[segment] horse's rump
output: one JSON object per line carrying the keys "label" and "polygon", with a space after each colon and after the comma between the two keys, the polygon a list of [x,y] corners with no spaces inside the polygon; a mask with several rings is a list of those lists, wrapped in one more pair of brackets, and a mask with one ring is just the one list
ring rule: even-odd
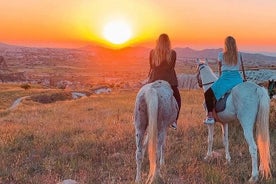
{"label": "horse's rump", "polygon": [[[137,146],[136,155],[137,170],[136,177],[136,182],[141,182],[141,166],[146,144],[143,140],[148,143],[149,156],[150,164],[150,170],[147,183],[151,183],[160,172],[160,165],[163,158],[163,146],[165,139],[166,133],[166,129],[172,122],[176,120],[178,108],[177,102],[173,96],[173,92],[168,82],[160,80],[147,84],[142,87],[138,93],[136,99],[134,112],[136,137],[136,148]],[[146,130],[147,132],[148,138],[144,138]]]}
{"label": "horse's rump", "polygon": [[258,92],[257,94],[257,89],[263,88],[254,83],[249,81],[240,84],[239,84],[232,89],[231,92],[226,101],[226,107],[224,111],[218,112],[218,116],[220,120],[227,122],[231,121],[237,118],[238,117],[230,116],[228,115],[232,114],[232,115],[236,114],[236,116],[240,116],[242,114],[257,114],[258,110],[258,106],[260,98]]}
{"label": "horse's rump", "polygon": [[[261,87],[252,82],[247,81],[239,84],[232,89],[232,90],[223,95],[223,97],[219,99],[216,103],[216,107],[215,105],[216,111],[218,113],[224,111],[226,107],[228,98],[230,96],[231,101],[234,94],[234,98],[238,98],[238,102],[236,99],[233,99],[234,100],[238,103],[239,101],[243,101],[249,97],[254,98],[254,97],[258,99],[256,91],[258,87],[259,88]],[[253,96],[250,96],[251,95]]]}
{"label": "horse's rump", "polygon": [[137,119],[143,119],[142,123],[143,122],[147,123],[148,116],[147,103],[146,105],[145,95],[147,92],[153,89],[155,90],[158,97],[158,122],[164,121],[166,125],[164,126],[166,126],[174,121],[175,121],[178,107],[175,99],[173,96],[173,92],[168,82],[162,80],[158,80],[154,82],[144,85],[139,91],[136,98],[135,109],[134,115],[135,117],[135,121],[142,121]]}

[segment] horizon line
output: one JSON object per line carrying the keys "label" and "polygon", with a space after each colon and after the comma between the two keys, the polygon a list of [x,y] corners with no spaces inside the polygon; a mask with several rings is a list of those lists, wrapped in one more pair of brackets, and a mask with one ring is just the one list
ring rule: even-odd
{"label": "horizon line", "polygon": [[[124,46],[120,48],[116,48],[108,46],[104,46],[104,45],[93,42],[84,42],[82,45],[78,44],[79,46],[76,46],[77,44],[69,43],[71,44],[54,43],[56,44],[36,44],[30,43],[32,44],[25,43],[27,44],[16,43],[0,42],[0,48],[1,46],[1,45],[5,45],[8,47],[18,47],[35,48],[39,48],[44,49],[42,48],[59,49],[79,49],[91,46],[99,47],[108,49],[113,50],[120,50],[128,48],[133,48],[140,47],[147,48],[151,48],[153,47],[142,45],[144,44],[137,44],[128,46]],[[241,52],[253,54],[262,54],[268,56],[276,57],[276,51],[257,51],[253,49],[240,49],[239,51]],[[177,44],[177,46],[173,47],[173,49],[182,48],[180,49],[188,48],[196,51],[200,51],[210,49],[224,49],[221,47],[215,47],[213,46],[201,48],[196,48],[192,46]],[[199,45],[198,43],[197,45],[202,46],[207,45],[205,44]],[[67,45],[72,45],[70,46]]]}

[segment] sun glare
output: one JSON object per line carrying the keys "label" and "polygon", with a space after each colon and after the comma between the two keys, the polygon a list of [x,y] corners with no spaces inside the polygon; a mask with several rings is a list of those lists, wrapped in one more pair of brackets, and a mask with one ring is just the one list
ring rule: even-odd
{"label": "sun glare", "polygon": [[130,27],[126,22],[120,21],[113,21],[108,23],[107,23],[104,28],[103,33],[105,39],[114,44],[122,44],[129,40],[131,38],[132,34]]}

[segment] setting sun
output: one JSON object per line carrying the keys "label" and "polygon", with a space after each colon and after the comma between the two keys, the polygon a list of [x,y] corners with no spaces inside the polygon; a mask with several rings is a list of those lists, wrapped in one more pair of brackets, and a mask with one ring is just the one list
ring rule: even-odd
{"label": "setting sun", "polygon": [[[159,34],[163,33],[167,33],[170,37],[173,47],[190,47],[195,49],[218,48],[222,47],[224,38],[228,35],[234,36],[237,40],[240,49],[246,51],[261,51],[274,53],[276,49],[276,28],[275,24],[276,16],[275,12],[276,0],[266,0],[264,4],[260,1],[222,1],[212,0],[208,1],[194,0],[150,1],[144,0],[140,1],[128,0],[84,0],[80,1],[72,0],[65,0],[55,1],[43,0],[39,1],[31,0],[22,1],[22,0],[5,1],[1,0],[0,15],[1,28],[0,41],[4,43],[44,47],[70,47],[77,48],[90,43],[116,49],[134,46],[138,46],[153,47]],[[207,15],[203,14],[207,8],[210,13]]]}
{"label": "setting sun", "polygon": [[131,38],[132,34],[130,27],[126,22],[120,21],[113,21],[108,23],[107,23],[104,28],[103,33],[105,39],[114,44],[122,44],[129,40]]}

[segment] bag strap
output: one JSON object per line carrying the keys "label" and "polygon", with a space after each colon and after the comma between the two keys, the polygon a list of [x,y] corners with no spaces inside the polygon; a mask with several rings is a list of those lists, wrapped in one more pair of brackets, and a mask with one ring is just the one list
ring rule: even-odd
{"label": "bag strap", "polygon": [[244,82],[248,80],[247,79],[245,73],[243,62],[242,56],[240,52],[240,57],[242,69],[243,75],[244,81],[243,79]]}

